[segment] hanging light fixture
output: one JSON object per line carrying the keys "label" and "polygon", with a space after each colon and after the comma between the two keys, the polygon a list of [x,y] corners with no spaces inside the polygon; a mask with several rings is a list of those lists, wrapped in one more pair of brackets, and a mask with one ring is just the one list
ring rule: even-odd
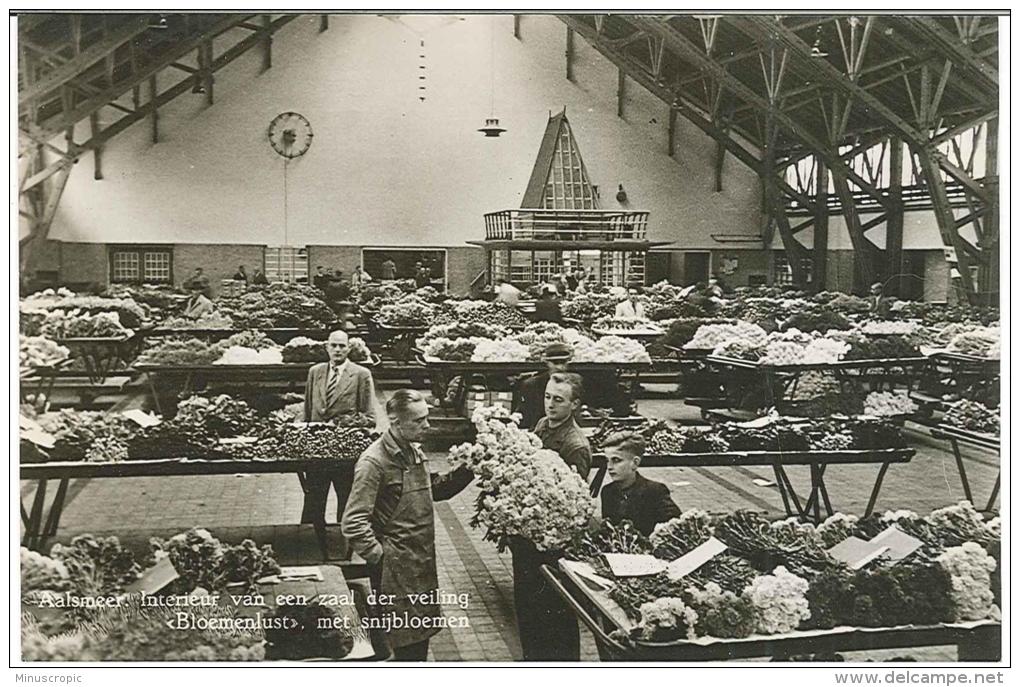
{"label": "hanging light fixture", "polygon": [[485,137],[498,137],[507,129],[500,127],[499,119],[495,115],[495,109],[494,105],[495,97],[495,32],[494,25],[496,18],[490,16],[490,116],[486,118],[484,126],[476,131],[482,132]]}

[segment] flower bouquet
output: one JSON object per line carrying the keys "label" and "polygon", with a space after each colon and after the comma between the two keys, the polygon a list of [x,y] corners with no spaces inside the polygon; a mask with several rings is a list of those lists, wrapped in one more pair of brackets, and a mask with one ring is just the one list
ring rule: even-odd
{"label": "flower bouquet", "polygon": [[587,485],[581,477],[569,468],[555,452],[542,448],[541,440],[534,434],[518,428],[519,415],[512,415],[503,407],[480,406],[471,416],[477,432],[476,441],[451,448],[449,461],[455,467],[467,466],[476,476],[481,490],[471,524],[486,528],[485,538],[498,544],[501,551],[508,545],[510,536],[518,536],[532,542],[540,552],[560,550],[586,525],[594,512],[594,506]]}

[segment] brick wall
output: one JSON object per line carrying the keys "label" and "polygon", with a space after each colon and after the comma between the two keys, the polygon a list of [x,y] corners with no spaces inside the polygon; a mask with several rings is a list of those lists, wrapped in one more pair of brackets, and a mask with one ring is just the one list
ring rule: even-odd
{"label": "brick wall", "polygon": [[196,268],[201,267],[209,280],[213,296],[218,294],[221,279],[231,279],[240,265],[244,265],[249,277],[253,276],[255,268],[263,268],[264,258],[263,246],[234,244],[178,244],[173,246],[173,273],[175,285],[179,285],[190,276]]}

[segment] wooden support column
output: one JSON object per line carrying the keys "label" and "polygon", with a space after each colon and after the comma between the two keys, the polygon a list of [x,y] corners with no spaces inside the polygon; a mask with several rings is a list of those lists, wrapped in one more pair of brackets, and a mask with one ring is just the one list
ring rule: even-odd
{"label": "wooden support column", "polygon": [[574,30],[568,26],[566,30],[566,47],[565,51],[566,69],[566,76],[567,80],[573,82],[574,78],[573,71],[574,48],[575,38]]}
{"label": "wooden support column", "polygon": [[262,72],[269,70],[272,66],[272,36],[271,27],[272,21],[270,15],[262,15],[262,20],[264,37],[263,39]]}
{"label": "wooden support column", "polygon": [[623,118],[624,116],[624,104],[626,80],[626,74],[621,67],[618,71],[618,86],[617,99],[618,103],[617,112],[618,117]]}
{"label": "wooden support column", "polygon": [[[103,146],[99,145],[93,149],[94,170],[94,180],[103,180],[102,165],[102,158]],[[98,117],[98,113],[94,112],[89,116],[90,130],[90,135],[94,138],[98,136],[100,132]]]}
{"label": "wooden support column", "polygon": [[[676,138],[677,110],[670,106],[668,120],[668,134],[667,153],[672,157],[676,151]],[[717,145],[723,145],[720,141]]]}
{"label": "wooden support column", "polygon": [[319,33],[324,32],[328,30],[329,26],[329,14],[324,14],[320,16],[320,20]]}
{"label": "wooden support column", "polygon": [[877,272],[875,268],[876,248],[865,236],[845,172],[845,167],[831,170],[834,190],[840,202],[843,214],[854,251],[855,273],[855,282],[853,290],[859,293],[865,293],[867,289],[877,278]]}
{"label": "wooden support column", "polygon": [[826,290],[827,281],[829,212],[827,203],[829,178],[828,168],[816,157],[816,183],[815,208],[813,224],[813,246],[812,251],[813,263],[812,286],[815,292]]}
{"label": "wooden support column", "polygon": [[723,189],[723,172],[726,153],[726,147],[719,141],[717,141],[714,165],[715,191],[720,193]]}
{"label": "wooden support column", "polygon": [[[953,210],[946,189],[936,150],[932,148],[917,151],[917,157],[929,194],[936,219],[944,245],[955,253],[955,259],[949,259],[950,270],[955,268],[959,274],[959,283],[963,290],[963,295],[970,303],[976,303],[976,286],[971,274],[971,256],[967,249],[965,241],[959,234]],[[955,288],[955,282],[950,288]]]}
{"label": "wooden support column", "polygon": [[514,38],[520,40],[521,36],[520,28],[521,22],[521,14],[513,14],[513,32]]}
{"label": "wooden support column", "polygon": [[158,109],[155,104],[158,96],[157,82],[157,78],[154,73],[149,80],[149,102],[153,104],[150,121],[151,123],[151,139],[153,144],[159,143],[159,129],[158,124],[159,118]]}
{"label": "wooden support column", "polygon": [[898,137],[891,137],[890,142],[890,169],[889,197],[892,203],[887,213],[886,230],[886,255],[887,259],[885,289],[888,295],[898,296],[903,292],[903,247],[904,213],[902,194],[903,152],[904,144]]}
{"label": "wooden support column", "polygon": [[998,146],[998,116],[986,122],[986,147],[985,180],[984,185],[988,192],[989,200],[983,221],[984,236],[980,247],[986,259],[985,263],[979,267],[979,287],[987,305],[999,306],[1000,278],[1000,249],[999,236],[1000,232],[999,203],[1000,187],[999,183]]}

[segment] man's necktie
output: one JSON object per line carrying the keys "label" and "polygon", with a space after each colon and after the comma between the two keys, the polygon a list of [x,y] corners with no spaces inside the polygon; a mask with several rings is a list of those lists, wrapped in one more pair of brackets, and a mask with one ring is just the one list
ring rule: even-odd
{"label": "man's necktie", "polygon": [[327,383],[326,392],[327,405],[331,406],[337,399],[339,389],[340,375],[337,368],[330,366],[329,371],[329,375]]}

